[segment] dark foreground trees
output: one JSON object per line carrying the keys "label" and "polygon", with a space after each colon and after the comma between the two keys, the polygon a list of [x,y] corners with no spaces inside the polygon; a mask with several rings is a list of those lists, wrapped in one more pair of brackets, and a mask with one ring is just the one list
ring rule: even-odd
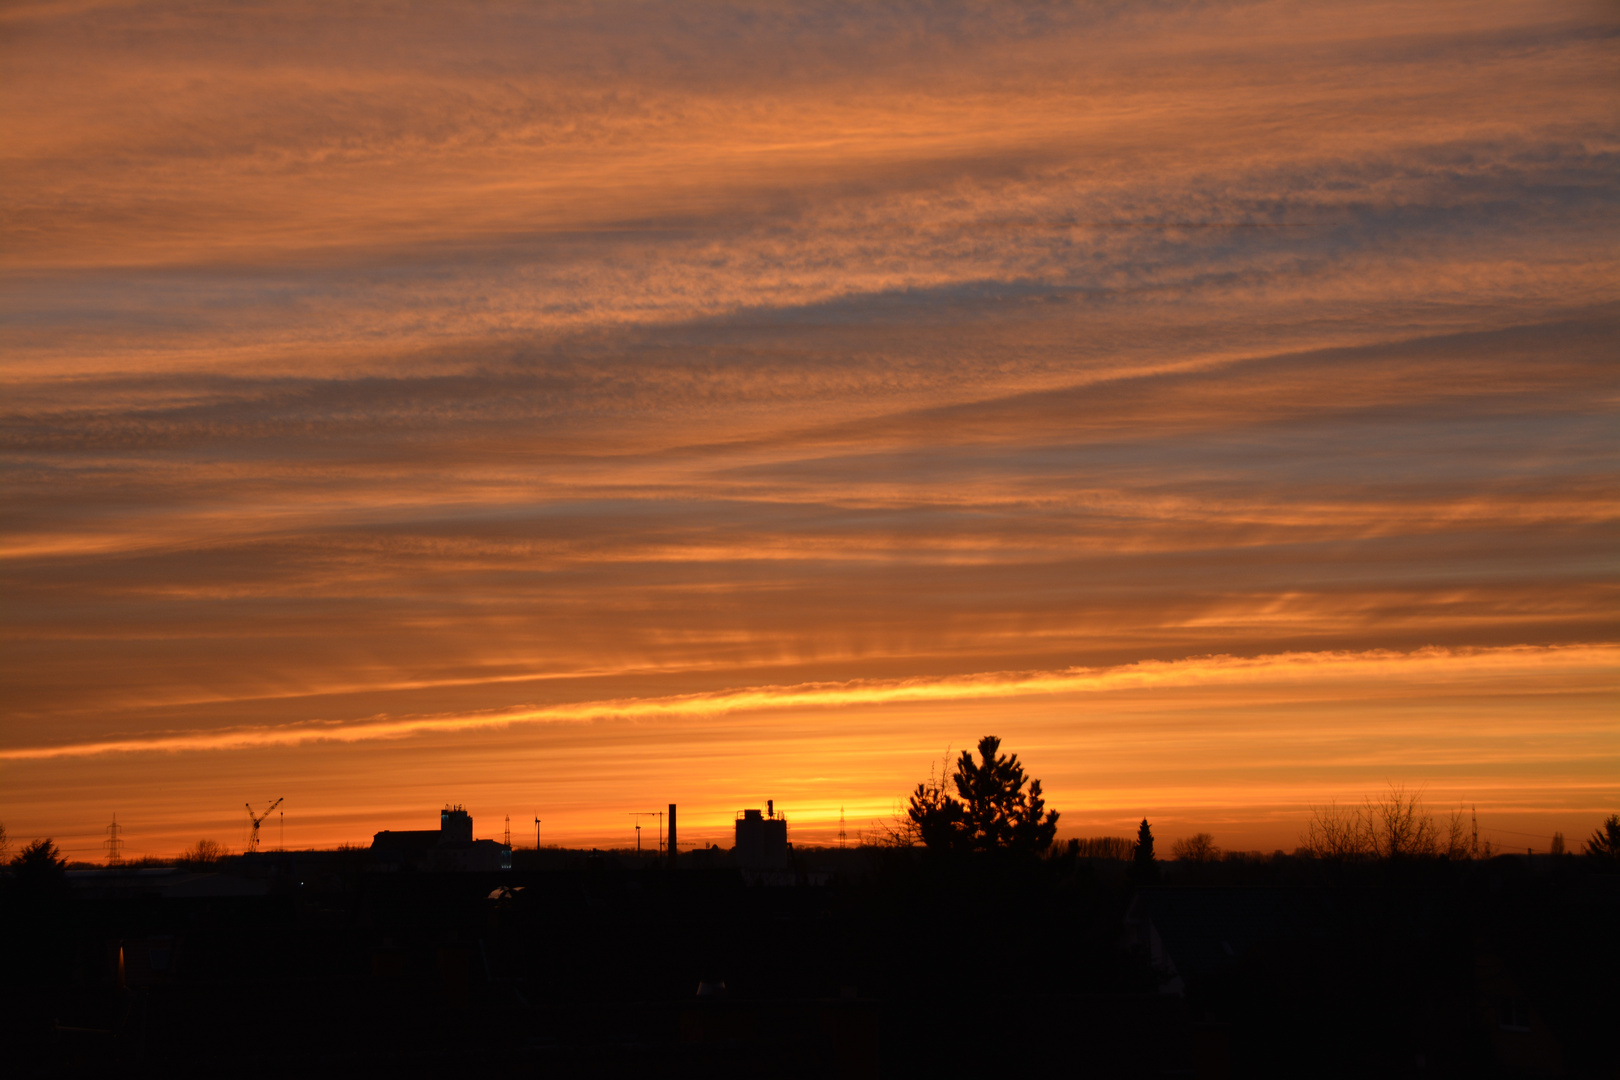
{"label": "dark foreground trees", "polygon": [[53,840],[46,837],[28,844],[10,864],[13,877],[27,888],[39,888],[53,886],[62,881],[66,864]]}
{"label": "dark foreground trees", "polygon": [[1590,857],[1620,864],[1620,815],[1610,815],[1599,829],[1595,830],[1586,845],[1586,852]]}
{"label": "dark foreground trees", "polygon": [[1039,779],[1029,780],[1016,754],[999,754],[1000,738],[986,735],[978,742],[979,760],[963,750],[949,782],[957,794],[951,795],[943,776],[920,783],[911,797],[906,815],[918,838],[931,850],[967,851],[1013,850],[1033,853],[1047,849],[1054,839],[1059,812],[1046,810]]}

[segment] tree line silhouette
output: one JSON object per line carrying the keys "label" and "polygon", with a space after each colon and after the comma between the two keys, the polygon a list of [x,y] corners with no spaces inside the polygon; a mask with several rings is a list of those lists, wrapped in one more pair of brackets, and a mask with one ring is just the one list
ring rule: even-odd
{"label": "tree line silhouette", "polygon": [[[912,791],[903,816],[879,830],[878,843],[894,847],[921,847],[939,854],[999,851],[1042,855],[1053,851],[1059,812],[1046,809],[1040,779],[1030,779],[1017,754],[1002,754],[1000,738],[989,734],[978,740],[978,760],[964,750],[951,767],[949,757]],[[1441,820],[1427,812],[1420,794],[1393,783],[1382,796],[1366,798],[1360,806],[1314,806],[1295,854],[1334,861],[1396,861],[1416,859],[1473,859],[1492,855],[1489,839],[1481,844],[1476,814],[1456,810]],[[1132,862],[1134,878],[1143,884],[1157,880],[1151,824],[1143,818],[1135,841],[1122,837],[1072,838],[1062,850],[1071,856]],[[1222,861],[1223,853],[1210,833],[1200,832],[1174,842],[1170,855],[1177,862],[1201,863]],[[1620,815],[1610,815],[1585,844],[1584,854],[1597,860],[1620,860]],[[1566,854],[1561,832],[1552,837],[1551,854]]]}

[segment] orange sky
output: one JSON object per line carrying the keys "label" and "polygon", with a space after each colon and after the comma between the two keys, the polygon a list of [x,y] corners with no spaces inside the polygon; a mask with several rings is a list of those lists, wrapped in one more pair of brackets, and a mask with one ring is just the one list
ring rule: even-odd
{"label": "orange sky", "polygon": [[115,810],[134,854],[168,855],[204,836],[241,846],[242,804],[286,796],[288,845],[365,841],[377,829],[429,827],[443,802],[467,803],[481,836],[541,816],[549,842],[633,843],[630,812],[681,803],[683,839],[727,843],[732,812],[775,797],[804,843],[872,827],[947,749],[996,732],[1042,780],[1065,835],[1125,834],[1145,814],[1166,839],[1203,829],[1230,848],[1293,848],[1310,804],[1420,786],[1435,810],[1470,804],[1498,843],[1544,848],[1553,830],[1582,836],[1620,805],[1616,551],[1620,293],[1620,16],[1607,4],[1086,5],[640,4],[396,6],[20,3],[0,11],[0,633],[0,819],[14,838],[54,835],[72,856],[91,859]]}

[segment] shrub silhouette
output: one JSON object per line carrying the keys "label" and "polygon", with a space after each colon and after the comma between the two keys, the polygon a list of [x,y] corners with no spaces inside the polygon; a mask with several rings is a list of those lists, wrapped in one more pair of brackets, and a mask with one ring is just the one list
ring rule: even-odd
{"label": "shrub silhouette", "polygon": [[22,880],[47,880],[59,877],[65,872],[65,863],[52,839],[47,838],[36,840],[24,847],[10,865],[15,875]]}
{"label": "shrub silhouette", "polygon": [[66,863],[51,838],[34,840],[9,862],[10,878],[9,884],[14,896],[25,903],[49,902],[64,895],[68,887],[65,874]]}

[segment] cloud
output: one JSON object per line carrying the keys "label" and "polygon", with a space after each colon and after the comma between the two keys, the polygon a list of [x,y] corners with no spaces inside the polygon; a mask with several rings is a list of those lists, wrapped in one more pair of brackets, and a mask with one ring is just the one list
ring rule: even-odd
{"label": "cloud", "polygon": [[278,727],[179,733],[91,743],[0,750],[0,760],[14,761],[123,752],[228,750],[323,741],[349,742],[512,725],[718,716],[730,713],[1019,698],[1031,695],[1067,695],[1252,683],[1281,684],[1327,680],[1342,681],[1372,674],[1383,680],[1413,678],[1466,679],[1478,673],[1499,674],[1505,669],[1528,669],[1538,674],[1612,672],[1617,652],[1608,645],[1546,649],[1525,647],[1461,650],[1427,649],[1403,655],[1385,650],[1360,653],[1307,653],[1254,657],[1211,656],[1172,662],[1145,661],[1106,669],[1069,669],[1045,672],[990,672],[954,677],[739,688],[715,693],[572,703],[484,715],[381,718],[346,724],[312,722]]}
{"label": "cloud", "polygon": [[[0,121],[3,358],[0,362],[0,676],[8,689],[0,745],[16,750],[365,727],[376,716],[449,723],[610,702],[714,710],[746,688],[964,686],[988,672],[1112,671],[1200,656],[1391,655],[1391,672],[1425,649],[1606,648],[1613,635],[1616,107],[1613,12],[1603,7],[1214,4],[600,4],[431,8],[108,4],[12,4],[0,16],[11,108]],[[1381,735],[1316,700],[1313,716],[1371,754]],[[925,706],[883,690],[876,711]],[[420,740],[362,739],[356,754]]]}

